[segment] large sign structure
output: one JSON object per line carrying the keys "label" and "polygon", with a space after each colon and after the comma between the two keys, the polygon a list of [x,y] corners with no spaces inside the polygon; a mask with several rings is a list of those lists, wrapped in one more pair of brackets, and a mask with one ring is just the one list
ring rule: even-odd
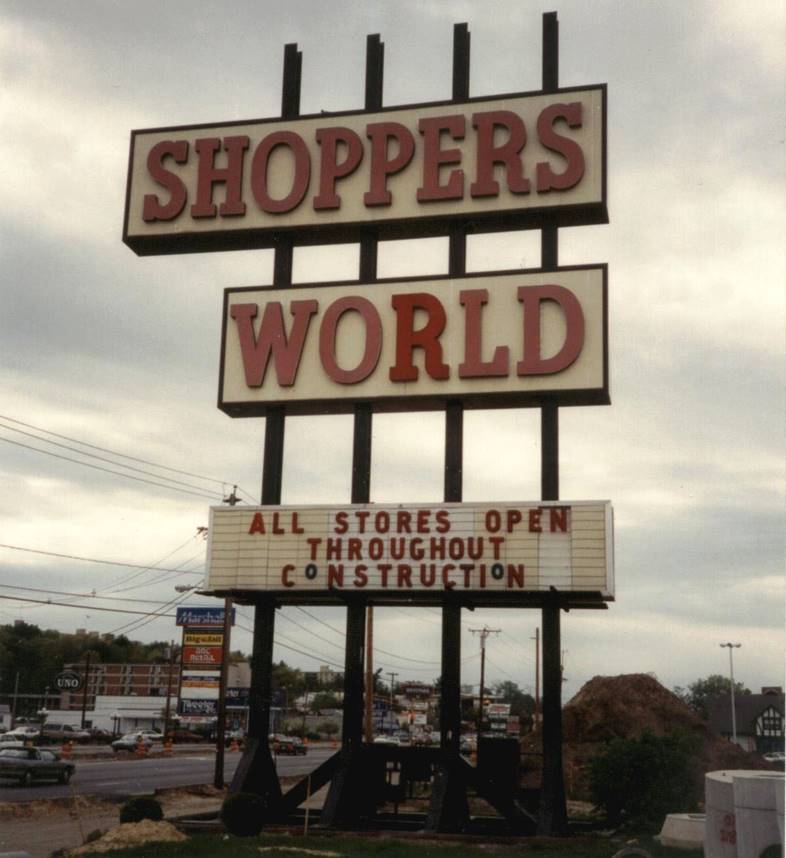
{"label": "large sign structure", "polygon": [[469,407],[510,407],[536,404],[547,396],[566,404],[608,404],[606,266],[579,266],[546,273],[520,271],[468,276],[379,281],[373,284],[309,285],[300,289],[250,288],[225,291],[219,407],[232,416],[260,415],[271,405],[285,405],[289,413],[311,414],[351,410],[357,400],[372,402],[378,410],[409,410],[443,406],[446,399],[461,400]]}
{"label": "large sign structure", "polygon": [[537,594],[558,592],[579,598],[609,600],[614,597],[611,505],[607,502],[553,503],[507,503],[490,504],[377,505],[211,508],[206,586],[209,590],[274,593],[281,603],[339,601],[346,593],[365,593],[380,603],[441,599],[445,594],[470,596],[473,605],[536,602]]}
{"label": "large sign structure", "polygon": [[297,231],[298,238],[316,242],[347,241],[354,230],[370,223],[396,237],[441,233],[449,221],[471,217],[480,229],[527,224],[547,213],[563,224],[606,223],[605,128],[605,85],[480,99],[360,112],[141,130],[132,134],[123,240],[138,254],[271,246],[279,233]]}
{"label": "large sign structure", "polygon": [[[281,118],[141,130],[132,132],[123,240],[138,255],[275,247],[273,287],[226,290],[218,406],[231,416],[266,416],[261,508],[212,512],[209,586],[213,594],[255,604],[254,653],[249,718],[249,745],[231,787],[264,795],[271,816],[286,817],[310,792],[333,778],[320,824],[351,826],[376,814],[371,750],[362,743],[364,644],[368,608],[390,598],[442,606],[440,756],[426,829],[459,831],[468,826],[467,783],[520,830],[559,834],[566,826],[561,743],[560,611],[573,607],[603,608],[614,597],[610,505],[559,501],[558,408],[563,405],[608,404],[606,268],[602,265],[567,268],[558,266],[558,226],[606,223],[606,85],[559,88],[557,13],[543,15],[543,90],[479,98],[469,96],[469,33],[465,24],[454,27],[452,98],[446,102],[382,108],[383,46],[377,35],[367,41],[365,110],[299,116],[301,57],[296,45],[285,46]],[[459,752],[461,607],[480,605],[541,607],[543,631],[543,776],[539,817],[536,821],[491,780],[463,763]],[[283,797],[268,750],[275,614],[280,603],[342,601],[347,605],[342,752]],[[541,503],[462,505],[463,408],[535,405],[541,408]],[[422,506],[370,507],[371,418],[374,411],[438,408],[446,411],[444,503],[425,508],[436,533],[417,532]],[[318,514],[281,506],[285,416],[344,411],[354,412],[351,505],[324,507]],[[541,269],[466,276],[466,235],[517,228],[541,229]],[[448,235],[448,277],[377,280],[378,240]],[[360,243],[358,283],[291,285],[294,246],[356,241]],[[362,533],[359,524],[364,513],[397,519],[397,534]],[[205,709],[214,701],[195,696],[187,706]]]}

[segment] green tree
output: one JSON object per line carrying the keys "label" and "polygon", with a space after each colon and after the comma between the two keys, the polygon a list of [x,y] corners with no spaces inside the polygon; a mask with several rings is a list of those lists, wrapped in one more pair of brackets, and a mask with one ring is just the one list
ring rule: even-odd
{"label": "green tree", "polygon": [[590,788],[593,801],[605,814],[608,823],[615,826],[620,825],[639,831],[658,831],[666,815],[675,811],[692,812],[697,808],[703,789],[701,770],[698,759],[700,739],[693,734],[683,733],[661,736],[646,732],[636,739],[614,739],[590,763]]}
{"label": "green tree", "polygon": [[496,683],[494,687],[494,692],[502,701],[511,705],[511,715],[521,716],[522,715],[532,715],[535,708],[535,700],[531,695],[526,693],[521,690],[517,683],[510,680]]}
{"label": "green tree", "polygon": [[[678,686],[674,688],[674,693],[696,712],[702,719],[707,720],[709,715],[708,705],[711,698],[723,695],[729,695],[731,691],[731,683],[729,678],[721,675],[714,674],[702,679],[696,680],[685,688]],[[736,696],[748,695],[752,692],[740,682],[734,681],[734,692]]]}
{"label": "green tree", "polygon": [[340,704],[336,696],[329,692],[321,692],[316,694],[310,702],[310,708],[312,712],[319,713],[324,709],[333,709],[340,708]]}

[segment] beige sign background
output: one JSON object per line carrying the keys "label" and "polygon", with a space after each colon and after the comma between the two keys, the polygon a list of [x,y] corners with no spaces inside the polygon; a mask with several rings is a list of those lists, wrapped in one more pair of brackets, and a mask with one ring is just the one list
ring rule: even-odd
{"label": "beige sign background", "polygon": [[[289,413],[309,414],[348,411],[356,400],[374,401],[380,409],[405,410],[440,407],[446,398],[463,399],[469,407],[536,405],[546,393],[565,404],[608,404],[606,266],[561,269],[551,272],[513,272],[465,277],[383,281],[369,285],[347,284],[278,290],[270,288],[226,290],[225,297],[219,406],[232,416],[259,415],[269,404],[286,404]],[[397,296],[412,296],[425,293],[446,319],[439,341],[442,362],[447,366],[447,377],[435,378],[428,372],[423,348],[413,348],[411,357],[418,378],[408,381],[391,380],[391,368],[397,364]],[[254,349],[260,347],[260,328],[268,304],[279,304],[285,338],[293,342],[293,306],[302,301],[313,301],[296,373],[288,380],[279,373],[272,352],[263,375],[250,373]],[[583,329],[580,349],[571,364],[560,370],[519,375],[518,365],[525,355],[525,307],[519,289],[532,292],[554,286],[571,296],[569,304],[545,299],[529,312],[540,314],[538,355],[545,361],[559,354],[576,326],[567,313],[579,306]],[[367,352],[370,327],[358,311],[345,312],[336,323],[331,309],[352,298],[370,303],[381,324],[381,351],[372,371],[360,381],[338,381],[325,365],[320,349],[320,338],[334,323],[335,366],[348,371],[361,366]],[[462,378],[462,366],[467,360],[474,314],[479,332],[478,359],[492,363],[500,347],[507,350],[504,374]],[[487,301],[470,312],[461,293],[487,291]],[[246,325],[253,324],[253,348],[240,346],[244,312]],[[417,331],[428,324],[429,312],[417,310],[411,327]],[[251,304],[254,317],[249,321],[247,309]]]}
{"label": "beige sign background", "polygon": [[503,594],[558,591],[596,594],[599,599],[610,600],[614,597],[612,511],[610,502],[597,502],[406,505],[366,505],[281,507],[211,508],[206,590],[277,591],[287,596],[325,592],[370,592],[413,596],[446,591]]}
{"label": "beige sign background", "polygon": [[[334,239],[348,241],[346,226],[394,223],[472,216],[481,220],[504,213],[571,210],[568,222],[606,222],[605,163],[605,85],[473,101],[391,109],[374,114],[364,112],[322,115],[286,121],[280,119],[143,130],[132,132],[124,239],[137,253],[174,252],[190,240],[231,233],[235,242],[265,246],[266,234],[293,229],[334,229]],[[529,182],[529,191],[516,190],[517,181],[509,181],[504,164],[494,163],[490,178],[500,186],[496,192],[473,193],[472,188],[488,171],[478,172],[479,131],[473,126],[473,116],[494,112],[510,113],[523,123],[525,141],[521,150],[521,180]],[[415,147],[406,166],[385,176],[385,188],[392,195],[389,204],[368,205],[373,158],[369,126],[394,123],[407,130]],[[317,141],[321,131],[344,127],[354,134],[361,149],[357,166],[344,176],[341,165],[349,156],[346,146],[338,145],[334,160],[340,166],[333,187],[340,200],[332,207],[320,207],[323,144]],[[213,216],[195,216],[191,208],[197,201],[200,157],[209,159],[210,171],[226,169],[230,157],[223,141],[239,138],[248,142],[231,156],[240,169],[230,211],[222,213],[219,206],[226,201],[226,179],[214,182],[208,200],[218,208]],[[456,170],[462,171],[461,194],[455,199],[423,198],[424,174],[436,169],[436,185],[448,186]],[[577,148],[581,150],[581,177],[567,187],[539,188],[538,165],[558,177],[571,168]],[[429,144],[419,126],[438,117],[453,122],[458,116],[464,133],[443,131],[434,141],[439,153],[426,154]],[[282,212],[264,211],[256,196],[261,182],[272,200],[286,200],[294,191],[298,202]],[[177,216],[144,220],[145,198],[156,200],[156,209],[165,209],[177,195],[182,199]],[[558,116],[545,123],[565,144],[545,134],[538,121],[549,108],[564,108],[578,123]],[[490,147],[503,147],[512,134],[500,126],[489,140]],[[401,147],[392,139],[386,143],[384,157],[394,163]],[[215,139],[221,143],[208,157],[197,140]],[[199,249],[226,249],[207,241]],[[281,141],[270,149],[263,141],[273,139]],[[162,146],[168,146],[169,155],[162,155]]]}

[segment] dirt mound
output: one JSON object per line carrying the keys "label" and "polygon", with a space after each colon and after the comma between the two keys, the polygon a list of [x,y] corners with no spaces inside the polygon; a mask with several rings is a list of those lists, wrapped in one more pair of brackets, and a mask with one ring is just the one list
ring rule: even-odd
{"label": "dirt mound", "polygon": [[122,824],[108,831],[99,839],[68,852],[68,856],[79,856],[91,853],[104,853],[116,850],[128,848],[156,842],[178,842],[187,841],[188,837],[182,833],[170,823],[163,821],[144,820],[137,823],[128,823]]}
{"label": "dirt mound", "polygon": [[584,685],[563,709],[563,734],[566,741],[582,743],[607,741],[616,738],[635,738],[648,731],[660,736],[682,730],[706,735],[707,725],[693,711],[674,694],[662,686],[654,677],[644,674],[632,674],[613,677],[597,676]]}

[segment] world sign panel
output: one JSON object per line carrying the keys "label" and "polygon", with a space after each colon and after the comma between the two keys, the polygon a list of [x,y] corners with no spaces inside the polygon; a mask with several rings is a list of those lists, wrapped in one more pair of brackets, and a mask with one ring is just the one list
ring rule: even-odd
{"label": "world sign panel", "polygon": [[292,119],[266,119],[132,131],[123,240],[138,254],[150,254],[272,246],[278,234],[297,231],[299,242],[351,241],[372,222],[381,236],[420,236],[444,231],[450,221],[472,218],[475,230],[532,225],[545,215],[560,224],[606,223],[606,86],[586,87],[385,109],[381,111],[320,114]]}
{"label": "world sign panel", "polygon": [[450,593],[503,599],[527,593],[585,593],[603,601],[614,597],[612,515],[609,502],[596,502],[400,505],[364,505],[281,507],[211,508],[208,553],[207,587],[213,591],[274,592],[283,600],[306,596],[360,594],[398,598]]}
{"label": "world sign panel", "polygon": [[608,404],[607,315],[607,270],[602,265],[559,268],[554,271],[518,271],[460,277],[424,278],[279,289],[264,287],[229,290],[225,292],[219,407],[232,416],[259,415],[272,405],[285,405],[289,414],[308,414],[349,411],[356,401],[373,402],[377,410],[408,410],[440,407],[448,399],[460,399],[469,407],[507,407],[538,404],[546,397],[565,405]]}

